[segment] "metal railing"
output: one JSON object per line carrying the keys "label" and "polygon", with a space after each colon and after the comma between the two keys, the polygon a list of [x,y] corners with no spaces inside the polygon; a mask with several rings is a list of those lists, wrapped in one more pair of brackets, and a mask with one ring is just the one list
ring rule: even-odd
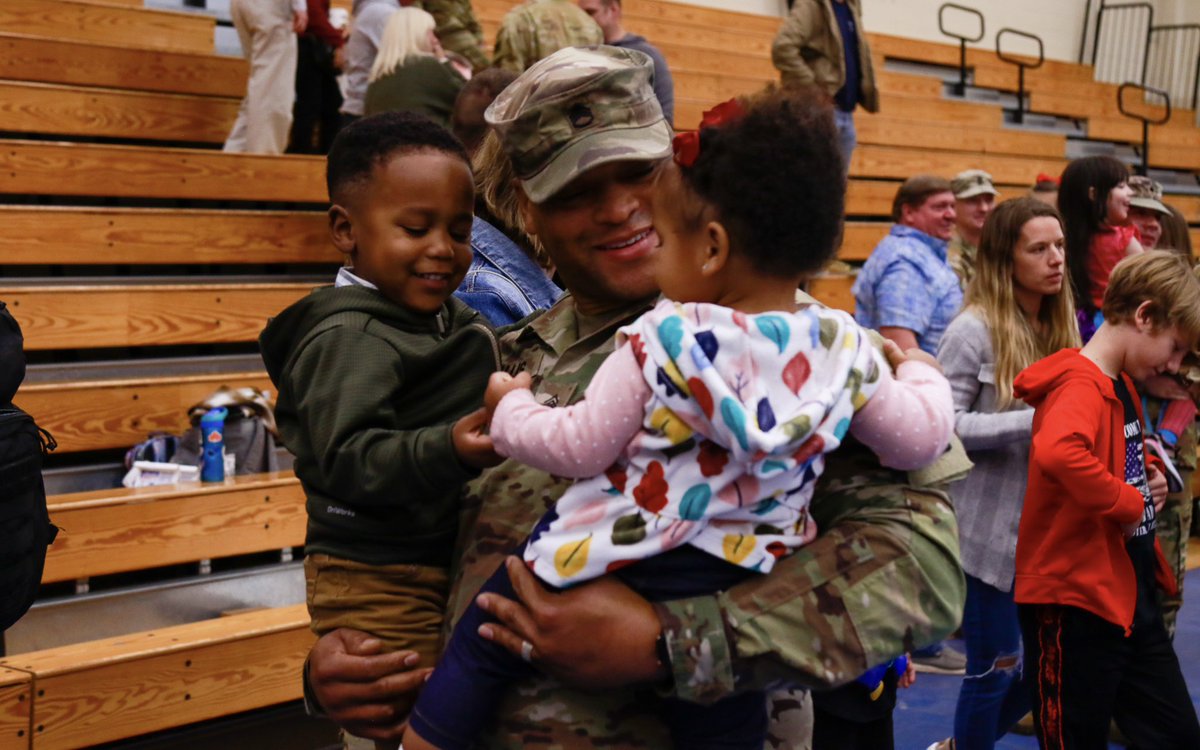
{"label": "metal railing", "polygon": [[1092,0],[1087,0],[1084,29],[1079,52],[1079,62],[1089,62],[1094,66],[1096,79],[1113,83],[1134,82],[1170,93],[1177,103],[1193,110],[1200,104],[1200,24],[1155,25],[1155,9],[1149,2],[1114,2],[1099,0],[1094,12]]}
{"label": "metal railing", "polygon": [[[983,14],[973,8],[948,2],[940,6],[938,12],[938,24],[940,32],[946,36],[959,40],[960,51],[959,72],[959,82],[954,85],[954,91],[957,96],[965,96],[967,82],[966,47],[968,42],[974,43],[982,40],[985,33],[985,20]],[[956,10],[974,16],[978,21],[979,28],[977,34],[973,36],[959,33],[948,30],[945,23],[945,14],[946,10]]]}
{"label": "metal railing", "polygon": [[[1127,117],[1138,120],[1142,123],[1142,141],[1141,162],[1136,171],[1141,175],[1148,174],[1149,158],[1149,125],[1163,125],[1170,119],[1172,113],[1170,96],[1167,91],[1131,82],[1127,82],[1120,85],[1117,92],[1118,108],[1121,114]],[[1153,96],[1161,99],[1166,112],[1160,117],[1151,117],[1146,114],[1127,107],[1125,99],[1125,92],[1135,90],[1142,93],[1142,103],[1150,101]]]}
{"label": "metal railing", "polygon": [[[1003,61],[1018,66],[1018,74],[1017,107],[1014,120],[1018,125],[1024,121],[1025,103],[1025,70],[1039,68],[1044,62],[1044,46],[1041,38],[1033,34],[1005,27],[996,33],[996,53],[998,58]],[[1030,63],[1025,58],[1006,55],[1002,48],[1002,40],[1006,34],[1036,41],[1038,51],[1036,62]]]}

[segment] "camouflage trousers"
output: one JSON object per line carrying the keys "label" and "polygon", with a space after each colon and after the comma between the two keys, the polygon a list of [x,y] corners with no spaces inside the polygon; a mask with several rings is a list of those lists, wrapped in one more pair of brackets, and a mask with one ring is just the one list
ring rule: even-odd
{"label": "camouflage trousers", "polygon": [[1170,636],[1174,636],[1177,615],[1182,605],[1184,580],[1186,570],[1188,542],[1192,523],[1193,507],[1192,481],[1194,470],[1177,466],[1184,485],[1183,491],[1169,494],[1162,510],[1158,515],[1156,533],[1167,561],[1173,571],[1177,585],[1177,594],[1173,596],[1162,594],[1161,603],[1165,625]]}
{"label": "camouflage trousers", "polygon": [[439,40],[446,51],[456,53],[467,59],[476,73],[489,66],[490,61],[481,48],[478,39],[468,29],[459,29],[439,36]]}
{"label": "camouflage trousers", "polygon": [[768,730],[764,750],[812,750],[813,716],[812,698],[808,690],[801,688],[779,688],[768,693]]}

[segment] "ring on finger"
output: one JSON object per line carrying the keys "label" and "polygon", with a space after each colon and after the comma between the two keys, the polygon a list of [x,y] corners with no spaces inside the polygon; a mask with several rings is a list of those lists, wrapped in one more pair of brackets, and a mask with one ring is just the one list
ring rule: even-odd
{"label": "ring on finger", "polygon": [[532,660],[533,644],[526,640],[522,640],[520,655],[523,660],[530,663]]}

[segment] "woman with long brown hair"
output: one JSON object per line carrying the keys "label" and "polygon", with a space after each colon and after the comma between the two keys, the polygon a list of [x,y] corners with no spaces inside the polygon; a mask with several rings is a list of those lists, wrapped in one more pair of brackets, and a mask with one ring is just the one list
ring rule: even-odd
{"label": "woman with long brown hair", "polygon": [[999,204],[983,227],[973,280],[967,291],[963,310],[942,337],[937,356],[952,387],[956,416],[956,430],[976,467],[950,490],[958,518],[962,562],[968,583],[963,625],[968,664],[956,711],[954,738],[933,747],[990,748],[1029,709],[1030,699],[1021,674],[1020,629],[1012,593],[1017,533],[1026,483],[1033,410],[1013,397],[1013,379],[1026,366],[1062,348],[1079,345],[1071,288],[1067,278],[1063,224],[1056,208],[1026,196]]}

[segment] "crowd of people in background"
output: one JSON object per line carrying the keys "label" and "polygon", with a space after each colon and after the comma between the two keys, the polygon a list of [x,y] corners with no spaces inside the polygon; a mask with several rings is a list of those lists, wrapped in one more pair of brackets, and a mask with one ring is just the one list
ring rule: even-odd
{"label": "crowd of people in background", "polygon": [[[844,190],[856,143],[853,112],[880,106],[858,0],[797,1],[771,48],[782,86],[711,109],[697,130],[672,135],[675,90],[662,53],[624,27],[621,0],[526,0],[504,16],[489,61],[467,0],[354,0],[350,30],[330,25],[328,0],[232,0],[232,16],[253,69],[226,151],[327,153],[332,236],[347,262],[333,287],[289,308],[263,335],[264,354],[279,391],[278,421],[309,499],[308,598],[319,639],[304,670],[308,705],[343,724],[351,746],[468,747],[535,735],[627,747],[677,747],[890,748],[892,706],[919,669],[964,674],[951,735],[930,748],[987,749],[1028,714],[1044,747],[1092,747],[1116,725],[1137,747],[1200,748],[1200,729],[1170,643],[1182,599],[1200,389],[1200,288],[1185,218],[1165,201],[1161,185],[1107,156],[1074,159],[1060,176],[1039,175],[1025,195],[1005,196],[985,170],[909,177],[894,194],[890,228],[856,275],[853,318],[822,309],[797,289],[833,255],[842,222]],[[424,697],[417,698],[454,622],[449,654]],[[834,547],[854,541],[872,553],[847,563]],[[965,654],[944,641],[960,623]],[[428,504],[389,507],[392,494]],[[899,503],[906,519],[878,520]],[[947,540],[957,560],[933,551]]]}

